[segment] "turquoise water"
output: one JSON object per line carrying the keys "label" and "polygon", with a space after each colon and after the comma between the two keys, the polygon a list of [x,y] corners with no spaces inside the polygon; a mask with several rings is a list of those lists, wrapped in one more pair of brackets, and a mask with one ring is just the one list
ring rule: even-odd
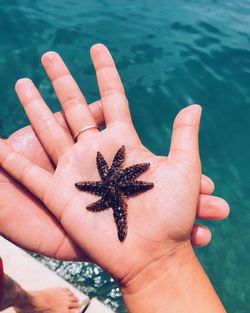
{"label": "turquoise water", "polygon": [[[0,133],[7,135],[28,123],[14,93],[13,85],[20,76],[27,76],[33,79],[52,108],[58,110],[59,106],[40,64],[39,58],[45,51],[53,49],[61,54],[84,91],[89,102],[96,100],[98,96],[94,73],[90,61],[88,50],[93,43],[102,42],[109,47],[115,58],[125,85],[136,127],[145,145],[159,155],[167,152],[173,118],[179,109],[191,103],[200,103],[203,107],[203,116],[200,135],[200,143],[203,166],[203,172],[209,174],[217,184],[216,193],[228,200],[231,206],[231,214],[227,221],[210,223],[213,234],[213,241],[209,247],[196,251],[229,313],[250,313],[249,297],[250,293],[250,153],[249,137],[250,129],[250,0],[224,1],[199,1],[191,0],[168,1],[146,0],[136,1],[122,0],[114,2],[110,0],[60,1],[37,0],[7,1],[0,0],[0,101],[1,105],[0,124]],[[91,265],[64,263],[43,259],[45,263],[92,296],[97,296],[119,312],[125,312],[117,287],[108,275]]]}

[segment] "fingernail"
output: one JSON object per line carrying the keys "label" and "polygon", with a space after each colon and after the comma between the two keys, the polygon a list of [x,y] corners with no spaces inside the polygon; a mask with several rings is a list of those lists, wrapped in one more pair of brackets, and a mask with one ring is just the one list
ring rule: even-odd
{"label": "fingernail", "polygon": [[[230,207],[228,203],[223,199],[221,198],[217,198],[217,201],[213,201],[209,202],[209,205],[211,209],[215,209],[218,215],[219,212],[220,214],[222,219],[223,219],[227,218],[230,212]],[[219,216],[216,217],[219,218]]]}
{"label": "fingernail", "polygon": [[106,51],[107,49],[107,47],[101,43],[98,43],[94,44],[90,49],[91,54],[93,52],[98,55],[103,53],[105,49]]}
{"label": "fingernail", "polygon": [[26,92],[31,88],[33,84],[31,80],[27,78],[23,78],[19,79],[16,83],[16,87],[21,90],[25,92]]}
{"label": "fingernail", "polygon": [[46,65],[52,65],[54,63],[55,59],[58,55],[56,52],[52,51],[50,51],[46,52],[44,55],[43,53],[42,59],[42,63]]}

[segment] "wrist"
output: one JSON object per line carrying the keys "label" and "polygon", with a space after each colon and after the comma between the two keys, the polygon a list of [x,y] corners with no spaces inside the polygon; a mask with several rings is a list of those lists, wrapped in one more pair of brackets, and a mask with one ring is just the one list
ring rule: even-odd
{"label": "wrist", "polygon": [[142,270],[125,284],[121,286],[121,289],[125,303],[130,313],[138,312],[151,313],[176,313],[189,312],[195,313],[201,312],[205,313],[212,312],[216,313],[225,311],[214,290],[210,282],[197,259],[190,243],[186,242],[178,247],[170,254],[165,257],[160,258],[151,263]]}
{"label": "wrist", "polygon": [[[173,249],[164,255],[153,260],[138,273],[130,277],[121,287],[124,300],[129,312],[134,312],[143,311],[144,313],[151,312],[157,313],[160,312],[166,312],[166,304],[168,304],[168,299],[171,298],[173,302],[178,296],[178,294],[188,291],[190,282],[191,274],[195,269],[195,256],[192,248],[188,241]],[[168,308],[167,312],[172,312]],[[176,307],[173,312],[177,312]]]}

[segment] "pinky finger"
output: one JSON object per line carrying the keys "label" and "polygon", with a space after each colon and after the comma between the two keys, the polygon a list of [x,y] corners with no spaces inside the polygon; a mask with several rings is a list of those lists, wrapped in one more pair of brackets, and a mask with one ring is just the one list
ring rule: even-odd
{"label": "pinky finger", "polygon": [[14,178],[29,190],[33,194],[38,198],[42,200],[46,186],[47,186],[48,182],[52,175],[45,170],[34,164],[29,160],[8,146],[9,145],[3,141],[5,140],[0,139],[0,167],[1,167]]}
{"label": "pinky finger", "polygon": [[209,228],[203,225],[202,226],[200,225],[195,224],[192,231],[191,236],[191,242],[194,247],[203,247],[209,244],[211,240],[212,236],[211,232]]}

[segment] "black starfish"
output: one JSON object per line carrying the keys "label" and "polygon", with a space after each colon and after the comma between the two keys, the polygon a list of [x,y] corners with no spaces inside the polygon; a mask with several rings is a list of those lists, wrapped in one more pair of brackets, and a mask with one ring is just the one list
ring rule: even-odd
{"label": "black starfish", "polygon": [[117,226],[119,240],[122,241],[126,238],[127,232],[127,205],[125,198],[141,193],[153,188],[154,184],[135,180],[136,178],[149,169],[150,165],[149,163],[138,164],[122,169],[122,165],[125,159],[125,146],[123,145],[117,152],[113,160],[111,167],[109,168],[104,158],[100,152],[97,152],[96,162],[100,177],[101,177],[101,181],[95,181],[79,182],[74,185],[79,189],[102,197],[101,199],[87,206],[86,208],[91,211],[98,212],[109,208],[113,208],[113,214],[115,222]]}

